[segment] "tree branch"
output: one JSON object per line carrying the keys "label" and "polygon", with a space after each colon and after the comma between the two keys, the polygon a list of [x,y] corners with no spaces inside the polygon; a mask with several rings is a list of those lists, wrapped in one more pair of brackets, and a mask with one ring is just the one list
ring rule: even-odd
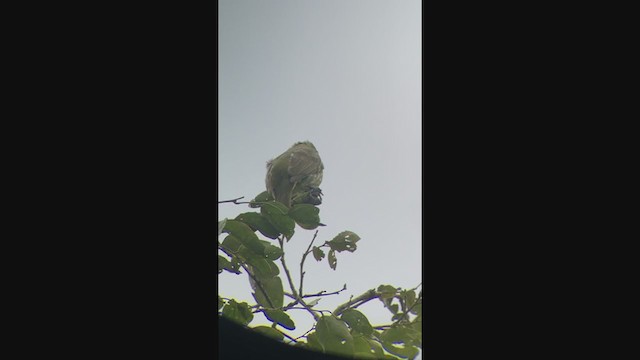
{"label": "tree branch", "polygon": [[285,261],[284,250],[284,239],[283,241],[284,234],[277,238],[281,249],[283,253],[280,259],[288,281],[294,297],[295,297],[296,301],[306,308],[316,321],[320,318],[313,312],[313,311],[302,299],[296,291],[293,281]]}
{"label": "tree branch", "polygon": [[331,296],[330,295],[338,294],[343,291],[346,290],[346,284],[344,284],[343,288],[340,290],[329,293],[326,293],[326,290],[323,290],[315,294],[304,295],[302,296],[303,298],[310,297]]}
{"label": "tree branch", "polygon": [[402,320],[405,319],[408,321],[410,320],[409,315],[411,311],[420,300],[421,302],[422,296],[422,294],[419,295],[421,296],[418,296],[412,305],[405,311],[403,311],[403,314],[392,324],[394,325],[398,323]]}
{"label": "tree branch", "polygon": [[305,272],[303,270],[303,265],[305,261],[307,256],[310,252],[311,247],[317,236],[318,232],[318,230],[316,230],[312,239],[307,249],[303,255],[300,264],[300,285],[298,293],[303,297],[303,281]]}
{"label": "tree branch", "polygon": [[[275,326],[272,327],[272,328],[279,332],[284,336],[291,340],[292,342],[297,343],[296,339],[293,338],[287,334],[283,331],[282,331]],[[276,325],[276,323],[273,324]]]}
{"label": "tree branch", "polygon": [[268,302],[271,308],[275,308],[271,300],[260,282],[244,264],[240,263],[240,265],[244,268],[247,273],[253,280],[264,296]]}
{"label": "tree branch", "polygon": [[244,198],[244,196],[241,197],[229,200],[220,201],[217,203],[226,203],[231,202],[235,204],[245,204],[250,202],[238,202],[236,201]]}
{"label": "tree branch", "polygon": [[[261,284],[258,280],[246,266],[241,262],[240,261],[240,265],[254,281],[259,289],[263,294],[272,308],[274,307],[272,302],[264,289]],[[218,245],[218,249],[222,250],[224,253],[233,258],[234,254],[228,251],[220,245]]]}
{"label": "tree branch", "polygon": [[315,326],[314,326],[302,335],[296,338],[296,340],[302,338],[302,337],[306,337],[306,335],[315,329]]}
{"label": "tree branch", "polygon": [[361,305],[369,301],[378,297],[378,295],[374,288],[367,291],[361,295],[351,300],[346,303],[339,305],[333,312],[334,316],[338,316],[353,305],[359,303],[356,307]]}
{"label": "tree branch", "polygon": [[391,325],[380,325],[378,326],[373,326],[372,325],[373,329],[378,330],[382,330],[387,329],[391,327]]}
{"label": "tree branch", "polygon": [[420,282],[417,286],[409,290],[413,290],[414,291],[418,289],[422,284],[422,282]]}
{"label": "tree branch", "polygon": [[284,256],[284,242],[282,238],[284,236],[282,235],[278,237],[278,239],[280,247],[283,252],[283,253],[280,258],[283,267],[293,295],[296,299],[300,299],[297,293],[290,274],[288,267],[286,266],[286,262]]}

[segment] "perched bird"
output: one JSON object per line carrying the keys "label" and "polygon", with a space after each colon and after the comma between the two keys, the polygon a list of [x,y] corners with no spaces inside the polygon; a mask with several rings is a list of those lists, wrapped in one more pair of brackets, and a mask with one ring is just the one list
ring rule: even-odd
{"label": "perched bird", "polygon": [[266,188],[269,193],[278,201],[289,207],[295,204],[302,203],[317,205],[322,203],[322,192],[319,186],[322,181],[324,167],[318,152],[315,147],[311,142],[306,141],[302,142],[298,142],[282,154],[275,158],[267,162]]}

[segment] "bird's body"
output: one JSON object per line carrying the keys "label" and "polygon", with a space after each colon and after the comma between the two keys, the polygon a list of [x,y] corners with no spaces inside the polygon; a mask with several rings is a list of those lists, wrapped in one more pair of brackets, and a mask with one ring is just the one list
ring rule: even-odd
{"label": "bird's body", "polygon": [[306,141],[296,143],[284,153],[267,163],[266,187],[268,192],[278,201],[289,207],[297,203],[306,203],[316,205],[322,204],[321,197],[322,193],[319,187],[322,181],[323,171],[324,167],[318,152],[315,147],[311,142]]}

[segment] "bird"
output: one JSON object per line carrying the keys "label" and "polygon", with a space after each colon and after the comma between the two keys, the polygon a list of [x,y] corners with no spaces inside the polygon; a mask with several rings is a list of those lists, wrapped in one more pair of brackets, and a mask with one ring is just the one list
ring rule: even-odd
{"label": "bird", "polygon": [[277,201],[289,207],[298,204],[304,204],[321,205],[323,192],[319,187],[322,181],[324,165],[316,148],[310,141],[303,141],[296,143],[283,153],[275,158],[267,162],[267,172],[265,182],[268,193]]}

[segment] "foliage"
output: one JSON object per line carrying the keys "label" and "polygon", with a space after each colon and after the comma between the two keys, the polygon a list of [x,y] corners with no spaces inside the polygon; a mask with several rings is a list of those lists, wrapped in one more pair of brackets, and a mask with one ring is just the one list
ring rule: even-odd
{"label": "foliage", "polygon": [[[218,223],[218,236],[226,234],[222,242],[218,241],[218,273],[229,272],[235,274],[247,273],[256,303],[252,305],[218,296],[218,314],[248,327],[256,313],[262,312],[273,326],[256,326],[251,328],[272,338],[321,352],[342,355],[350,358],[375,359],[414,359],[422,347],[422,290],[417,295],[414,288],[407,290],[388,285],[381,285],[339,306],[334,311],[315,309],[320,296],[337,295],[346,288],[346,283],[341,290],[330,293],[305,294],[303,290],[304,262],[310,253],[317,262],[326,259],[330,269],[337,270],[337,253],[356,251],[360,237],[352,231],[344,231],[319,246],[312,246],[321,224],[318,207],[308,204],[297,204],[290,208],[272,198],[266,191],[248,203],[249,207],[260,211],[240,213],[235,219],[224,219]],[[284,246],[296,233],[296,225],[302,230],[316,230],[313,238],[300,262],[300,283],[298,289],[294,286],[285,258]],[[287,312],[295,306],[302,306],[315,320],[315,326],[300,337],[294,339],[285,330],[295,330],[295,324]],[[377,298],[391,313],[390,324],[373,326],[358,307]],[[284,291],[283,278],[288,283],[290,292]],[[277,259],[282,264],[283,275],[276,264]],[[284,305],[285,295],[294,301]],[[258,233],[270,240],[259,239]]]}

